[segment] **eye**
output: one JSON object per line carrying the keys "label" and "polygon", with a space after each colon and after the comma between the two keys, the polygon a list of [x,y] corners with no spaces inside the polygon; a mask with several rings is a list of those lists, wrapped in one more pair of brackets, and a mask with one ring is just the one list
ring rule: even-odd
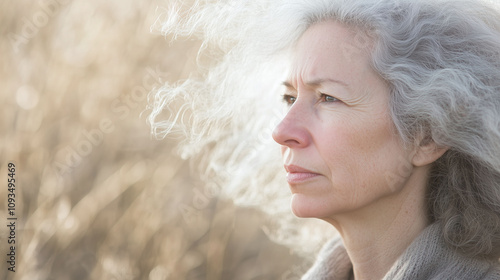
{"label": "eye", "polygon": [[340,101],[340,100],[332,96],[324,94],[321,94],[321,101],[326,102],[335,102]]}
{"label": "eye", "polygon": [[294,105],[292,104],[296,101],[296,97],[289,94],[284,94],[283,97],[283,101],[289,106]]}

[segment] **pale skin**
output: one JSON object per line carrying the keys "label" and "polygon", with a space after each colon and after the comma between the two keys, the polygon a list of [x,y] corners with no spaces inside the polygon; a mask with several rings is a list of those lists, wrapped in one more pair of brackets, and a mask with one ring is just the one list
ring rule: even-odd
{"label": "pale skin", "polygon": [[432,142],[423,145],[405,146],[396,132],[389,114],[389,85],[371,68],[370,63],[373,40],[362,33],[337,22],[331,20],[313,24],[301,37],[295,46],[291,70],[284,84],[287,89],[284,98],[290,106],[288,113],[274,131],[273,137],[281,146],[288,181],[292,194],[292,210],[298,217],[312,217],[322,219],[332,224],[340,232],[353,267],[354,279],[381,279],[408,246],[430,223],[427,218],[425,202],[426,184],[431,164],[445,152],[445,148],[438,147]]}

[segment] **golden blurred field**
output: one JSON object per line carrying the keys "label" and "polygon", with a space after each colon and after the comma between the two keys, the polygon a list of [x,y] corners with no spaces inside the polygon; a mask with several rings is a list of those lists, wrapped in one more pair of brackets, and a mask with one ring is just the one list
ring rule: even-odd
{"label": "golden blurred field", "polygon": [[[257,210],[236,208],[231,202],[218,199],[214,190],[208,189],[175,153],[175,139],[152,140],[146,120],[147,93],[165,81],[174,81],[187,77],[194,68],[198,42],[187,39],[174,43],[149,29],[159,15],[158,7],[168,7],[168,0],[135,1],[131,0],[112,1],[80,0],[13,1],[1,0],[0,5],[0,44],[1,74],[0,101],[2,106],[0,163],[1,263],[0,279],[124,279],[297,279],[309,266],[287,249],[270,241],[261,228],[263,217]],[[7,227],[8,162],[16,164],[16,273],[9,272],[7,261],[9,231]]]}

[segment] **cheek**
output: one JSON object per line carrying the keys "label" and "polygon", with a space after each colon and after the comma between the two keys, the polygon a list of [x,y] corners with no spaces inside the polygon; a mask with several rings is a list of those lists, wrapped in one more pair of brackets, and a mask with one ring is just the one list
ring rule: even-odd
{"label": "cheek", "polygon": [[402,162],[402,147],[396,137],[391,128],[390,123],[387,119],[375,119],[356,122],[345,122],[342,124],[330,125],[331,132],[324,135],[325,142],[329,144],[323,145],[323,151],[320,152],[329,171],[334,188],[339,188],[345,191],[350,200],[358,200],[360,195],[364,195],[367,188],[384,188],[387,184],[386,175],[395,168],[397,168],[398,162]]}

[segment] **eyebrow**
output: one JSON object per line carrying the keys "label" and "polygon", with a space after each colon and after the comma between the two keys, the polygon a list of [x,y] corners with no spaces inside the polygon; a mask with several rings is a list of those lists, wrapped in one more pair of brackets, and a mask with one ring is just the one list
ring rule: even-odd
{"label": "eyebrow", "polygon": [[[346,83],[335,79],[328,78],[324,78],[326,79],[317,79],[307,82],[306,81],[306,85],[313,87],[316,87],[326,82],[335,83],[339,84],[346,87],[350,86]],[[285,81],[281,84],[284,85],[286,87],[291,89],[295,89],[291,82],[287,81]]]}

